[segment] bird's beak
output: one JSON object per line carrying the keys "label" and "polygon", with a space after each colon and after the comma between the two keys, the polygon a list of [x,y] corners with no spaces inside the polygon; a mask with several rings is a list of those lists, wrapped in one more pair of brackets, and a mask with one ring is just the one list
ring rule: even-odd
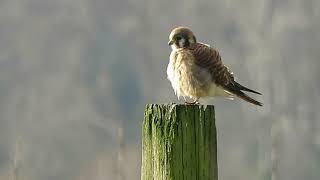
{"label": "bird's beak", "polygon": [[171,39],[169,42],[168,42],[169,47],[170,46],[174,43]]}

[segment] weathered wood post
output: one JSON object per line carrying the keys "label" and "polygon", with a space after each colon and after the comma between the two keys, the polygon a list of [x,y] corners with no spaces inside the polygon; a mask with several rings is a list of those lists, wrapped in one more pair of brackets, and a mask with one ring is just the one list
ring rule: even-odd
{"label": "weathered wood post", "polygon": [[217,180],[217,147],[214,106],[196,105],[156,104],[147,104],[145,111],[145,115],[143,124],[142,155],[142,161],[141,180]]}

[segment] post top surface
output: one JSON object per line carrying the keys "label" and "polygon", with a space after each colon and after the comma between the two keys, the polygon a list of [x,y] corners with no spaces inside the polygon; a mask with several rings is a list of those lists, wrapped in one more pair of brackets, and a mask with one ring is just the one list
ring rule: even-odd
{"label": "post top surface", "polygon": [[169,108],[175,108],[173,107],[180,108],[182,107],[187,108],[202,108],[200,109],[205,108],[203,109],[211,108],[209,109],[213,108],[214,110],[214,105],[206,105],[198,104],[200,105],[196,104],[195,105],[181,104],[169,103],[167,104],[146,104],[146,107],[151,107],[153,106],[158,107],[162,108],[160,107]]}

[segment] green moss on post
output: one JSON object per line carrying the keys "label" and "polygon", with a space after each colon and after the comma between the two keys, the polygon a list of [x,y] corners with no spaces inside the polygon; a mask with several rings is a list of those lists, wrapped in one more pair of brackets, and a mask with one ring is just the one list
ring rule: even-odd
{"label": "green moss on post", "polygon": [[216,132],[214,112],[214,106],[195,105],[155,104],[147,104],[145,111],[145,115],[143,123],[142,156],[142,161],[141,180],[217,180],[217,149]]}

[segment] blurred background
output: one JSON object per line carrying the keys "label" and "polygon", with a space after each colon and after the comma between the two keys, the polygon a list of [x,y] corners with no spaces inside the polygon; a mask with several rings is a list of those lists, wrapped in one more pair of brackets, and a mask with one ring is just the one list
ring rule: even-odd
{"label": "blurred background", "polygon": [[167,44],[169,32],[176,26],[181,25],[190,27],[196,35],[198,40],[219,49],[225,64],[233,70],[240,83],[263,93],[263,96],[252,96],[264,103],[264,107],[259,108],[237,99],[233,101],[218,98],[201,101],[205,104],[214,104],[216,108],[216,120],[218,132],[218,147],[219,179],[228,180],[245,180],[249,179],[274,180],[318,180],[320,176],[320,90],[320,48],[320,0],[245,0],[241,1],[221,0],[216,1],[178,0],[121,0],[0,0],[0,180],[7,180],[136,180],[140,179],[141,151],[141,127],[145,103],[179,103],[166,77],[166,68],[171,49]]}

